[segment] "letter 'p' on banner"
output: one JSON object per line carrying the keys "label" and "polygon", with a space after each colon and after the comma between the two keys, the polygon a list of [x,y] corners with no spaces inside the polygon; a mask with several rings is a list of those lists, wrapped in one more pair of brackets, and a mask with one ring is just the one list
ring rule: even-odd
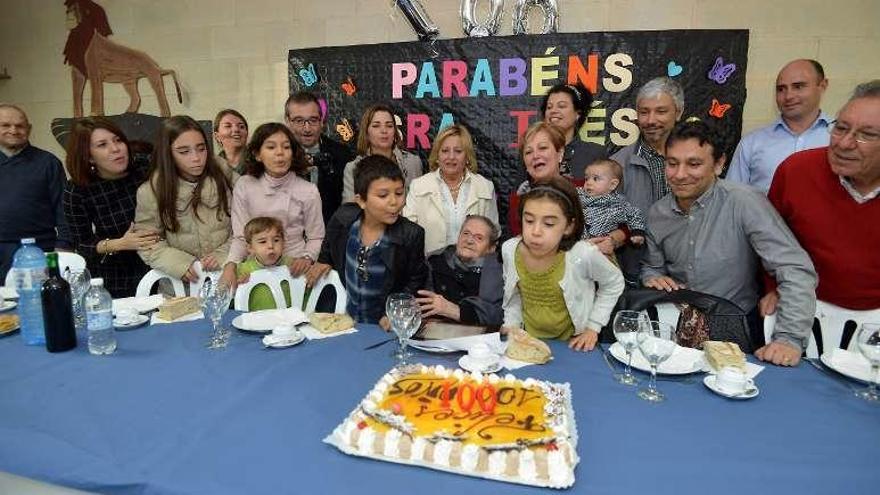
{"label": "letter 'p' on banner", "polygon": [[517,151],[520,134],[539,117],[540,98],[556,83],[581,83],[596,95],[594,105],[580,133],[582,139],[604,145],[612,152],[637,140],[635,98],[639,87],[654,77],[669,76],[681,84],[685,93],[684,119],[696,117],[716,125],[727,136],[729,157],[741,134],[749,34],[747,30],[674,30],[590,33],[561,33],[438,40],[433,43],[409,42],[289,50],[289,91],[310,90],[320,97],[322,109],[327,113],[324,132],[354,148],[360,118],[365,109],[374,103],[386,103],[396,110],[404,147],[426,158],[435,134],[444,127],[453,123],[465,124],[473,135],[481,174],[494,181],[500,195],[506,196],[525,176]]}

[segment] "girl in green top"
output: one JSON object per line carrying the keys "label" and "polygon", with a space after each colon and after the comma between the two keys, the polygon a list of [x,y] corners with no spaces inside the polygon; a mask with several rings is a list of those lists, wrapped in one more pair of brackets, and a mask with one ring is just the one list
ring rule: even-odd
{"label": "girl in green top", "polygon": [[[290,263],[288,258],[282,254],[284,246],[284,232],[283,225],[280,220],[270,217],[255,217],[245,225],[244,232],[248,256],[245,260],[238,264],[236,268],[238,283],[245,283],[252,272],[269,267],[286,266]],[[251,311],[277,308],[270,289],[264,284],[259,284],[251,291],[247,307]],[[288,283],[282,283],[282,290],[288,307],[292,306]]]}

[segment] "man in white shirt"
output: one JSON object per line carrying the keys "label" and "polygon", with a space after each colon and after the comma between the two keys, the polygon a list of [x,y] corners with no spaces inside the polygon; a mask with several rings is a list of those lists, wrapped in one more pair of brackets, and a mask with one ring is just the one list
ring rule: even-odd
{"label": "man in white shirt", "polygon": [[832,119],[820,110],[821,99],[828,85],[822,65],[814,60],[801,59],[790,62],[783,67],[776,79],[776,103],[781,115],[776,121],[743,137],[735,152],[726,176],[727,180],[748,184],[759,189],[766,194],[770,186],[777,167],[790,155],[799,151],[827,146],[829,142],[828,126]]}

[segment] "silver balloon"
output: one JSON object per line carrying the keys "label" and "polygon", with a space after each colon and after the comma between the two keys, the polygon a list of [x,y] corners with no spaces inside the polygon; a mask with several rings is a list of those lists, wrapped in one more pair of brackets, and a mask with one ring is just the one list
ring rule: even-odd
{"label": "silver balloon", "polygon": [[439,29],[430,18],[420,0],[395,0],[396,5],[404,15],[421,41],[431,41],[435,39],[439,36]]}
{"label": "silver balloon", "polygon": [[556,0],[516,0],[513,18],[513,34],[528,34],[528,11],[533,7],[538,7],[543,11],[544,17],[544,23],[540,34],[555,33],[558,29],[558,8]]}
{"label": "silver balloon", "polygon": [[463,33],[469,37],[478,37],[493,36],[497,34],[501,24],[503,14],[504,0],[490,0],[490,12],[488,18],[485,22],[481,23],[475,20],[475,10],[478,0],[462,0],[460,11]]}

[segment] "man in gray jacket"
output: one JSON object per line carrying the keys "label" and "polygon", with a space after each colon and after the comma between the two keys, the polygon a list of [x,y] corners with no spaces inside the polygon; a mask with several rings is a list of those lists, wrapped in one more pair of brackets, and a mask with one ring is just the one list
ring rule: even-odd
{"label": "man in gray jacket", "polygon": [[[639,139],[634,143],[621,149],[611,157],[623,167],[623,193],[630,203],[646,213],[652,204],[670,192],[664,171],[666,141],[673,128],[682,115],[684,108],[684,91],[678,83],[667,77],[659,77],[649,81],[639,89],[636,99],[637,123],[640,130]],[[618,252],[622,271],[629,286],[638,285],[639,265],[645,248],[629,245]]]}

